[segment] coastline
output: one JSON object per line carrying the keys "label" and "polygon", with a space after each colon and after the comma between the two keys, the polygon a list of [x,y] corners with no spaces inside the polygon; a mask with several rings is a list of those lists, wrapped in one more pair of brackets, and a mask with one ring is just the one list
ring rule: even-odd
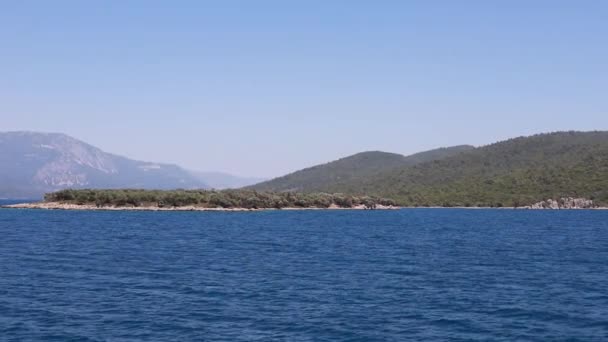
{"label": "coastline", "polygon": [[61,210],[105,211],[198,211],[243,212],[261,211],[296,210],[396,210],[404,208],[397,206],[389,206],[377,205],[374,209],[361,205],[350,207],[340,207],[333,205],[327,208],[315,207],[295,207],[273,208],[232,208],[191,206],[169,207],[147,206],[132,207],[126,206],[105,206],[99,207],[95,205],[87,204],[80,205],[76,204],[53,202],[37,202],[33,203],[25,203],[6,205],[0,207],[0,208],[19,209]]}
{"label": "coastline", "polygon": [[273,208],[241,208],[237,207],[233,208],[191,206],[169,207],[147,206],[132,207],[128,206],[104,206],[100,207],[90,204],[77,204],[54,202],[35,202],[33,203],[24,203],[12,204],[0,206],[0,208],[13,209],[61,210],[92,211],[196,211],[219,212],[243,212],[266,211],[278,211],[282,210],[289,211],[312,210],[388,210],[411,209],[456,209],[479,210],[565,210],[608,210],[608,207],[584,208],[542,208],[520,207],[452,207],[432,206],[428,207],[390,206],[377,205],[374,209],[361,205],[350,207],[339,207],[335,205],[326,208],[318,207],[295,207]]}

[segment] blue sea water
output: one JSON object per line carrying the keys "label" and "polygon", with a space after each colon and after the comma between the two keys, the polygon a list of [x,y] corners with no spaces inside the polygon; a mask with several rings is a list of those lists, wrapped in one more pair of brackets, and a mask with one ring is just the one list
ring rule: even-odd
{"label": "blue sea water", "polygon": [[416,209],[389,211],[278,211],[239,213],[205,212],[121,212],[49,211],[0,209],[0,340],[5,341],[461,341],[608,341],[608,211],[547,211]]}

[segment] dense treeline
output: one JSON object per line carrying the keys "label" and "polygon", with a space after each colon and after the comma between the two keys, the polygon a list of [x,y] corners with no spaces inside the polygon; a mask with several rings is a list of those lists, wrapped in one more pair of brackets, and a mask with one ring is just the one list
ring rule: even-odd
{"label": "dense treeline", "polygon": [[[598,205],[608,205],[608,132],[558,132],[517,138],[447,156],[431,161],[381,171],[362,178],[328,183],[320,182],[321,186],[313,185],[309,179],[301,191],[313,190],[333,193],[366,194],[395,199],[401,206],[484,206],[497,207],[526,206],[549,198],[576,197],[591,199]],[[302,186],[303,182],[289,181],[279,178],[280,182],[270,181],[265,184],[281,185],[276,190]]]}
{"label": "dense treeline", "polygon": [[273,208],[279,209],[284,208],[327,208],[333,205],[344,208],[349,208],[360,205],[370,208],[374,208],[378,205],[390,206],[397,205],[394,201],[377,197],[319,193],[297,193],[285,192],[281,193],[261,192],[250,190],[225,190],[221,191],[199,190],[175,190],[171,191],[157,190],[122,189],[111,189],[107,190],[93,189],[72,190],[68,189],[44,195],[46,202],[57,202],[94,205],[98,207],[113,206],[128,206],[135,207],[146,206],[171,207],[194,206],[209,208],[245,208],[250,209]]}

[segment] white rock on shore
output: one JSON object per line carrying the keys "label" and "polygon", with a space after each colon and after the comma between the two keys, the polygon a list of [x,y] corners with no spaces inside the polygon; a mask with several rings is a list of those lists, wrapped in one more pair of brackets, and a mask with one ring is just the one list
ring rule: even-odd
{"label": "white rock on shore", "polygon": [[561,198],[557,200],[549,199],[534,204],[530,206],[524,207],[527,209],[593,209],[597,207],[592,200],[581,198],[575,198],[569,197],[567,198]]}

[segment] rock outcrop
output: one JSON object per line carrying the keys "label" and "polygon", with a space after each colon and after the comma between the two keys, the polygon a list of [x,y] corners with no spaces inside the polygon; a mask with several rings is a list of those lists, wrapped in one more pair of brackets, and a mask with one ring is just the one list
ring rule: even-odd
{"label": "rock outcrop", "polygon": [[593,201],[588,199],[582,198],[575,198],[570,197],[566,198],[561,198],[557,200],[549,199],[534,204],[530,206],[524,207],[527,209],[590,209],[597,208]]}

